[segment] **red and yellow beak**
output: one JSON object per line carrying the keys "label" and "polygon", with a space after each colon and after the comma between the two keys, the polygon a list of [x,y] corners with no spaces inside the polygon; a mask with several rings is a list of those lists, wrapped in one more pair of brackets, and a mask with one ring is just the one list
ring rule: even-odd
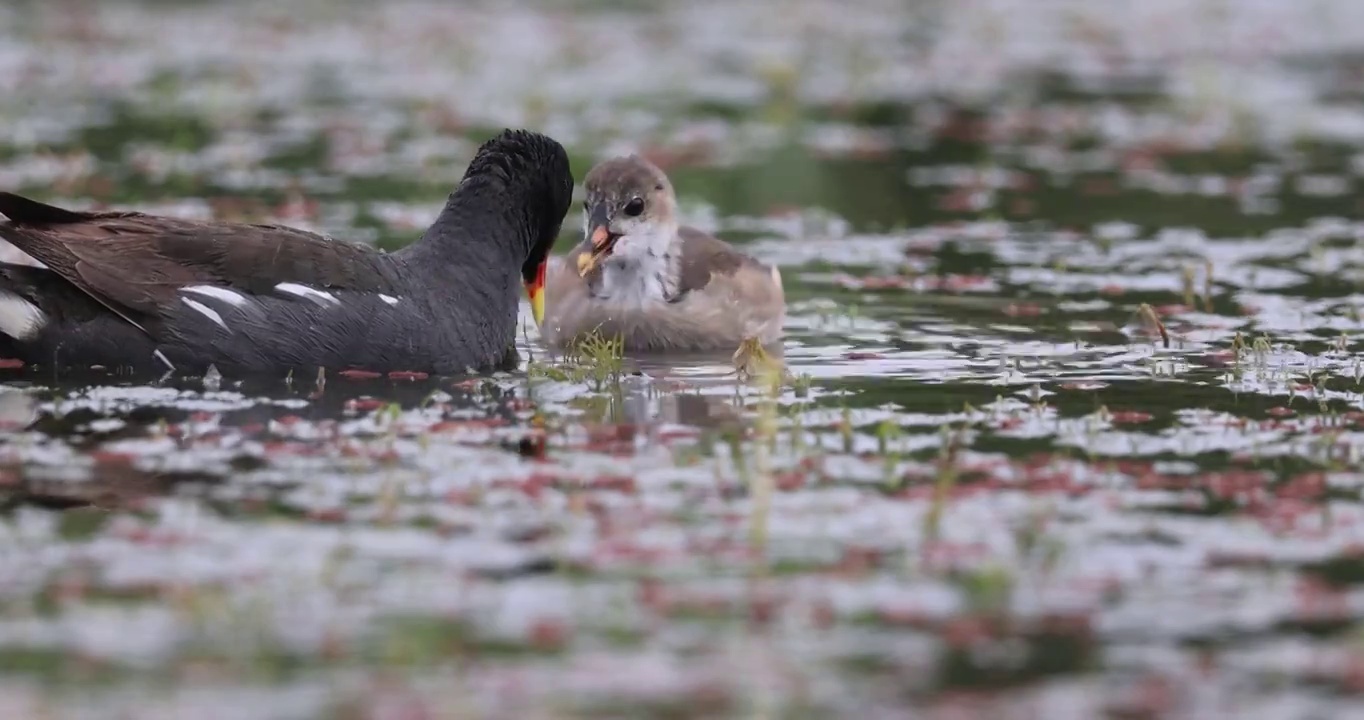
{"label": "red and yellow beak", "polygon": [[538,328],[542,326],[544,314],[544,293],[547,264],[547,259],[541,261],[537,268],[534,280],[525,283],[526,291],[531,305],[533,317]]}

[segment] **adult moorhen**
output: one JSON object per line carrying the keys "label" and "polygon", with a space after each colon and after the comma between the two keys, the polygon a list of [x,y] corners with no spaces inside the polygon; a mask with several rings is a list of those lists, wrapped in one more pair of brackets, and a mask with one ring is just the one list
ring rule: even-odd
{"label": "adult moorhen", "polygon": [[130,212],[75,212],[0,192],[0,236],[47,267],[0,264],[0,355],[43,366],[169,367],[181,372],[202,373],[214,364],[223,373],[273,373],[313,367],[450,374],[495,368],[514,357],[519,284],[525,284],[538,323],[542,318],[545,263],[570,204],[573,183],[567,156],[560,143],[538,133],[508,130],[482,145],[434,224],[414,244],[391,254],[284,226],[194,221]]}

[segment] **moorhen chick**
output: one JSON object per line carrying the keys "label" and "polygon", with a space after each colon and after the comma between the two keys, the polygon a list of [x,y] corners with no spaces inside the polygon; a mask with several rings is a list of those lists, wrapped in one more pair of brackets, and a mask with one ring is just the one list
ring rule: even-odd
{"label": "moorhen chick", "polygon": [[552,346],[564,347],[594,332],[605,338],[620,337],[626,350],[696,352],[736,349],[745,344],[770,345],[780,339],[786,310],[780,272],[699,229],[678,225],[676,194],[662,170],[639,155],[608,159],[594,167],[585,178],[584,241],[550,269],[547,280],[548,311],[540,327],[542,338]]}

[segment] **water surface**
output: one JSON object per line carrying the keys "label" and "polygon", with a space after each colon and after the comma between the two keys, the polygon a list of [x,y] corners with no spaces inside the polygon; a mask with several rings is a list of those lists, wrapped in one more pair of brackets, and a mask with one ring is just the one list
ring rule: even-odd
{"label": "water surface", "polygon": [[[629,5],[596,2],[479,4],[185,3],[20,4],[0,10],[0,186],[78,207],[113,205],[195,217],[267,219],[397,248],[430,222],[478,143],[504,125],[536,127],[566,143],[579,180],[594,162],[617,152],[643,151],[671,173],[687,219],[782,267],[790,305],[783,383],[741,382],[724,359],[633,359],[614,369],[549,356],[527,326],[520,371],[487,378],[305,378],[151,384],[120,377],[54,377],[30,368],[5,368],[0,404],[0,715],[7,717],[900,717],[909,708],[933,717],[1352,717],[1360,714],[1364,548],[1361,328],[1364,7],[1352,2],[882,2]],[[566,222],[561,251],[575,242],[576,214]]]}

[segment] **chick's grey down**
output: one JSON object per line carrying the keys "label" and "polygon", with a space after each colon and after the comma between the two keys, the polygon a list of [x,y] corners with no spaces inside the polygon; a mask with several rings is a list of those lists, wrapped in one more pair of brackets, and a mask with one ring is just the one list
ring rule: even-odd
{"label": "chick's grey down", "polygon": [[0,192],[0,236],[47,267],[0,264],[0,355],[42,366],[81,367],[92,365],[199,373],[214,365],[222,372],[270,373],[319,367],[450,374],[494,368],[513,357],[520,293],[550,252],[571,200],[572,178],[565,150],[551,138],[525,131],[506,131],[482,145],[435,222],[411,245],[393,254],[284,226],[195,221],[130,212],[74,212]]}

